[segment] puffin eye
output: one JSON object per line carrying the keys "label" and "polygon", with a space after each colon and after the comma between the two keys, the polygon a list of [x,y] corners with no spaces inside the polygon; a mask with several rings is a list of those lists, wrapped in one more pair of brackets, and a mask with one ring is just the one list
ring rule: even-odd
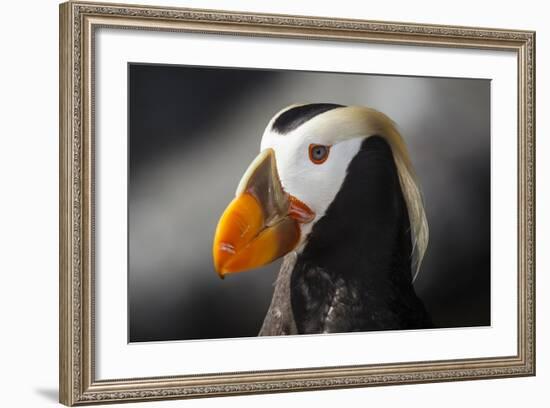
{"label": "puffin eye", "polygon": [[309,147],[309,157],[311,161],[315,164],[320,164],[324,163],[327,159],[329,154],[330,148],[330,146],[321,145],[315,144],[310,144]]}

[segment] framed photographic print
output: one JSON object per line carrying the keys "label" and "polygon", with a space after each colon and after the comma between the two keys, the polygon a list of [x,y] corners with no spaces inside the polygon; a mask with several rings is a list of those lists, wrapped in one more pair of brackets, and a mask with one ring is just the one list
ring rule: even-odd
{"label": "framed photographic print", "polygon": [[460,27],[79,2],[60,5],[60,401],[66,405],[275,392],[535,375],[535,33],[530,31]]}

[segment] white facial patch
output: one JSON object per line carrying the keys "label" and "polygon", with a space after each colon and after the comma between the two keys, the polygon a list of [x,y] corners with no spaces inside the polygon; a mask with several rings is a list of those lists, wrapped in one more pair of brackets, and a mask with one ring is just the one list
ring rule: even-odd
{"label": "white facial patch", "polygon": [[[274,149],[277,167],[281,182],[285,191],[302,201],[314,211],[316,215],[312,222],[300,225],[302,234],[301,244],[309,233],[312,227],[325,213],[328,207],[332,203],[342,184],[346,175],[348,166],[360,149],[363,138],[359,137],[347,140],[340,141],[332,145],[317,139],[315,132],[304,132],[301,127],[287,134],[282,135],[267,129],[262,139],[261,146],[262,151],[268,148]],[[328,158],[321,164],[314,164],[309,157],[309,144],[321,144],[330,146]]]}

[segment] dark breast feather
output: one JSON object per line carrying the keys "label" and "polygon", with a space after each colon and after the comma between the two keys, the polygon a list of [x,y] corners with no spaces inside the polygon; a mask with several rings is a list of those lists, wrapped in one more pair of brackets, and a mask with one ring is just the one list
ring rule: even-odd
{"label": "dark breast feather", "polygon": [[298,334],[291,309],[290,298],[290,279],[292,271],[296,262],[297,257],[295,252],[291,252],[285,256],[276,280],[272,300],[258,336],[270,336]]}

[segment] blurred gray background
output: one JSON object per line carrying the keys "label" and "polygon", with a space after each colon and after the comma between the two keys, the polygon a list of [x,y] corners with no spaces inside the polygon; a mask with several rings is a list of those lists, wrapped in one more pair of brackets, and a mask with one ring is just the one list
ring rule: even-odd
{"label": "blurred gray background", "polygon": [[222,281],[213,270],[211,250],[214,231],[220,215],[233,196],[238,182],[250,162],[258,154],[261,136],[268,121],[278,110],[292,103],[323,102],[366,105],[386,113],[397,123],[406,141],[423,189],[430,230],[430,242],[420,274],[414,285],[438,328],[490,325],[490,80],[383,76],[377,75],[209,68],[178,66],[129,64],[129,337],[130,342],[256,336],[269,305],[279,262],[262,269],[234,275]]}

